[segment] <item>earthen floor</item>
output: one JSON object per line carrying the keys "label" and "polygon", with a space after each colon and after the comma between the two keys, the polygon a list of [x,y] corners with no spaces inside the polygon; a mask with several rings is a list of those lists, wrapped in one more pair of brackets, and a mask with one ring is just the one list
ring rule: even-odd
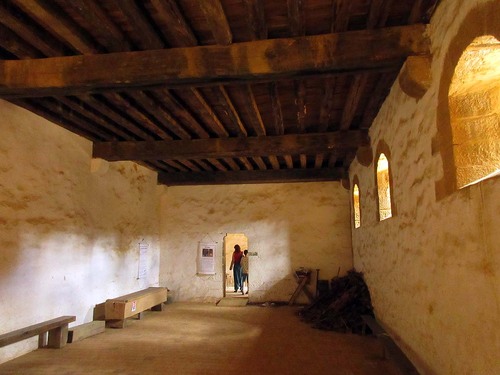
{"label": "earthen floor", "polygon": [[211,304],[172,303],[166,305],[163,312],[146,312],[143,320],[129,320],[125,329],[106,329],[105,333],[70,344],[62,349],[39,349],[8,362],[0,365],[0,374],[32,375],[55,374],[174,374],[239,374],[277,374],[400,375],[392,363],[380,358],[381,350],[376,338],[318,330],[299,320],[296,307],[268,307],[251,305],[244,307],[217,307]]}

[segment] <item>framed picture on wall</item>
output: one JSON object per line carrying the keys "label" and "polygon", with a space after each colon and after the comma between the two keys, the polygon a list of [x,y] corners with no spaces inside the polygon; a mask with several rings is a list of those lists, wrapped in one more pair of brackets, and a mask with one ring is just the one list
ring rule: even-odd
{"label": "framed picture on wall", "polygon": [[197,274],[204,275],[215,275],[215,267],[216,247],[216,243],[199,242],[197,260]]}

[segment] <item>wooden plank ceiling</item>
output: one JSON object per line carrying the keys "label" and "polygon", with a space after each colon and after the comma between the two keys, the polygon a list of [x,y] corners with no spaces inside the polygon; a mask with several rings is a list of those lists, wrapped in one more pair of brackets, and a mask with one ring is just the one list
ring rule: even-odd
{"label": "wooden plank ceiling", "polygon": [[110,160],[133,160],[158,172],[158,182],[168,185],[225,184],[341,180],[359,148],[369,145],[368,130],[407,56],[428,54],[425,26],[438,0],[85,0],[2,0],[0,4],[0,96],[92,141],[94,145],[94,156]]}

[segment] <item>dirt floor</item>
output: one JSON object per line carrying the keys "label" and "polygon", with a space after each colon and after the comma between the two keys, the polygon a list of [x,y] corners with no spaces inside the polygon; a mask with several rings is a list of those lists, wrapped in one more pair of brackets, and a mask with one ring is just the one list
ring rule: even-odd
{"label": "dirt floor", "polygon": [[0,374],[32,375],[53,374],[193,374],[239,374],[278,374],[401,375],[392,363],[381,358],[381,349],[375,337],[344,334],[318,330],[301,321],[297,315],[297,307],[262,305],[248,305],[244,307],[218,307],[212,304],[172,303],[166,305],[163,312],[146,312],[142,320],[128,319],[125,329],[106,329],[105,333],[68,345],[62,349],[39,349],[1,365]]}

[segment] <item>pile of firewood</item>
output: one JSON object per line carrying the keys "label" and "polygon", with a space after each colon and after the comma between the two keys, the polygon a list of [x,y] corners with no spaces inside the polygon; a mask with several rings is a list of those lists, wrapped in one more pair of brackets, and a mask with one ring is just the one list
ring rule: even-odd
{"label": "pile of firewood", "polygon": [[347,276],[337,277],[331,280],[329,290],[317,298],[309,305],[303,308],[299,313],[299,315],[303,321],[310,323],[316,328],[340,332],[361,334],[364,326],[363,322],[362,315],[373,315],[373,309],[368,288],[364,281],[362,273],[353,270],[348,271]]}

